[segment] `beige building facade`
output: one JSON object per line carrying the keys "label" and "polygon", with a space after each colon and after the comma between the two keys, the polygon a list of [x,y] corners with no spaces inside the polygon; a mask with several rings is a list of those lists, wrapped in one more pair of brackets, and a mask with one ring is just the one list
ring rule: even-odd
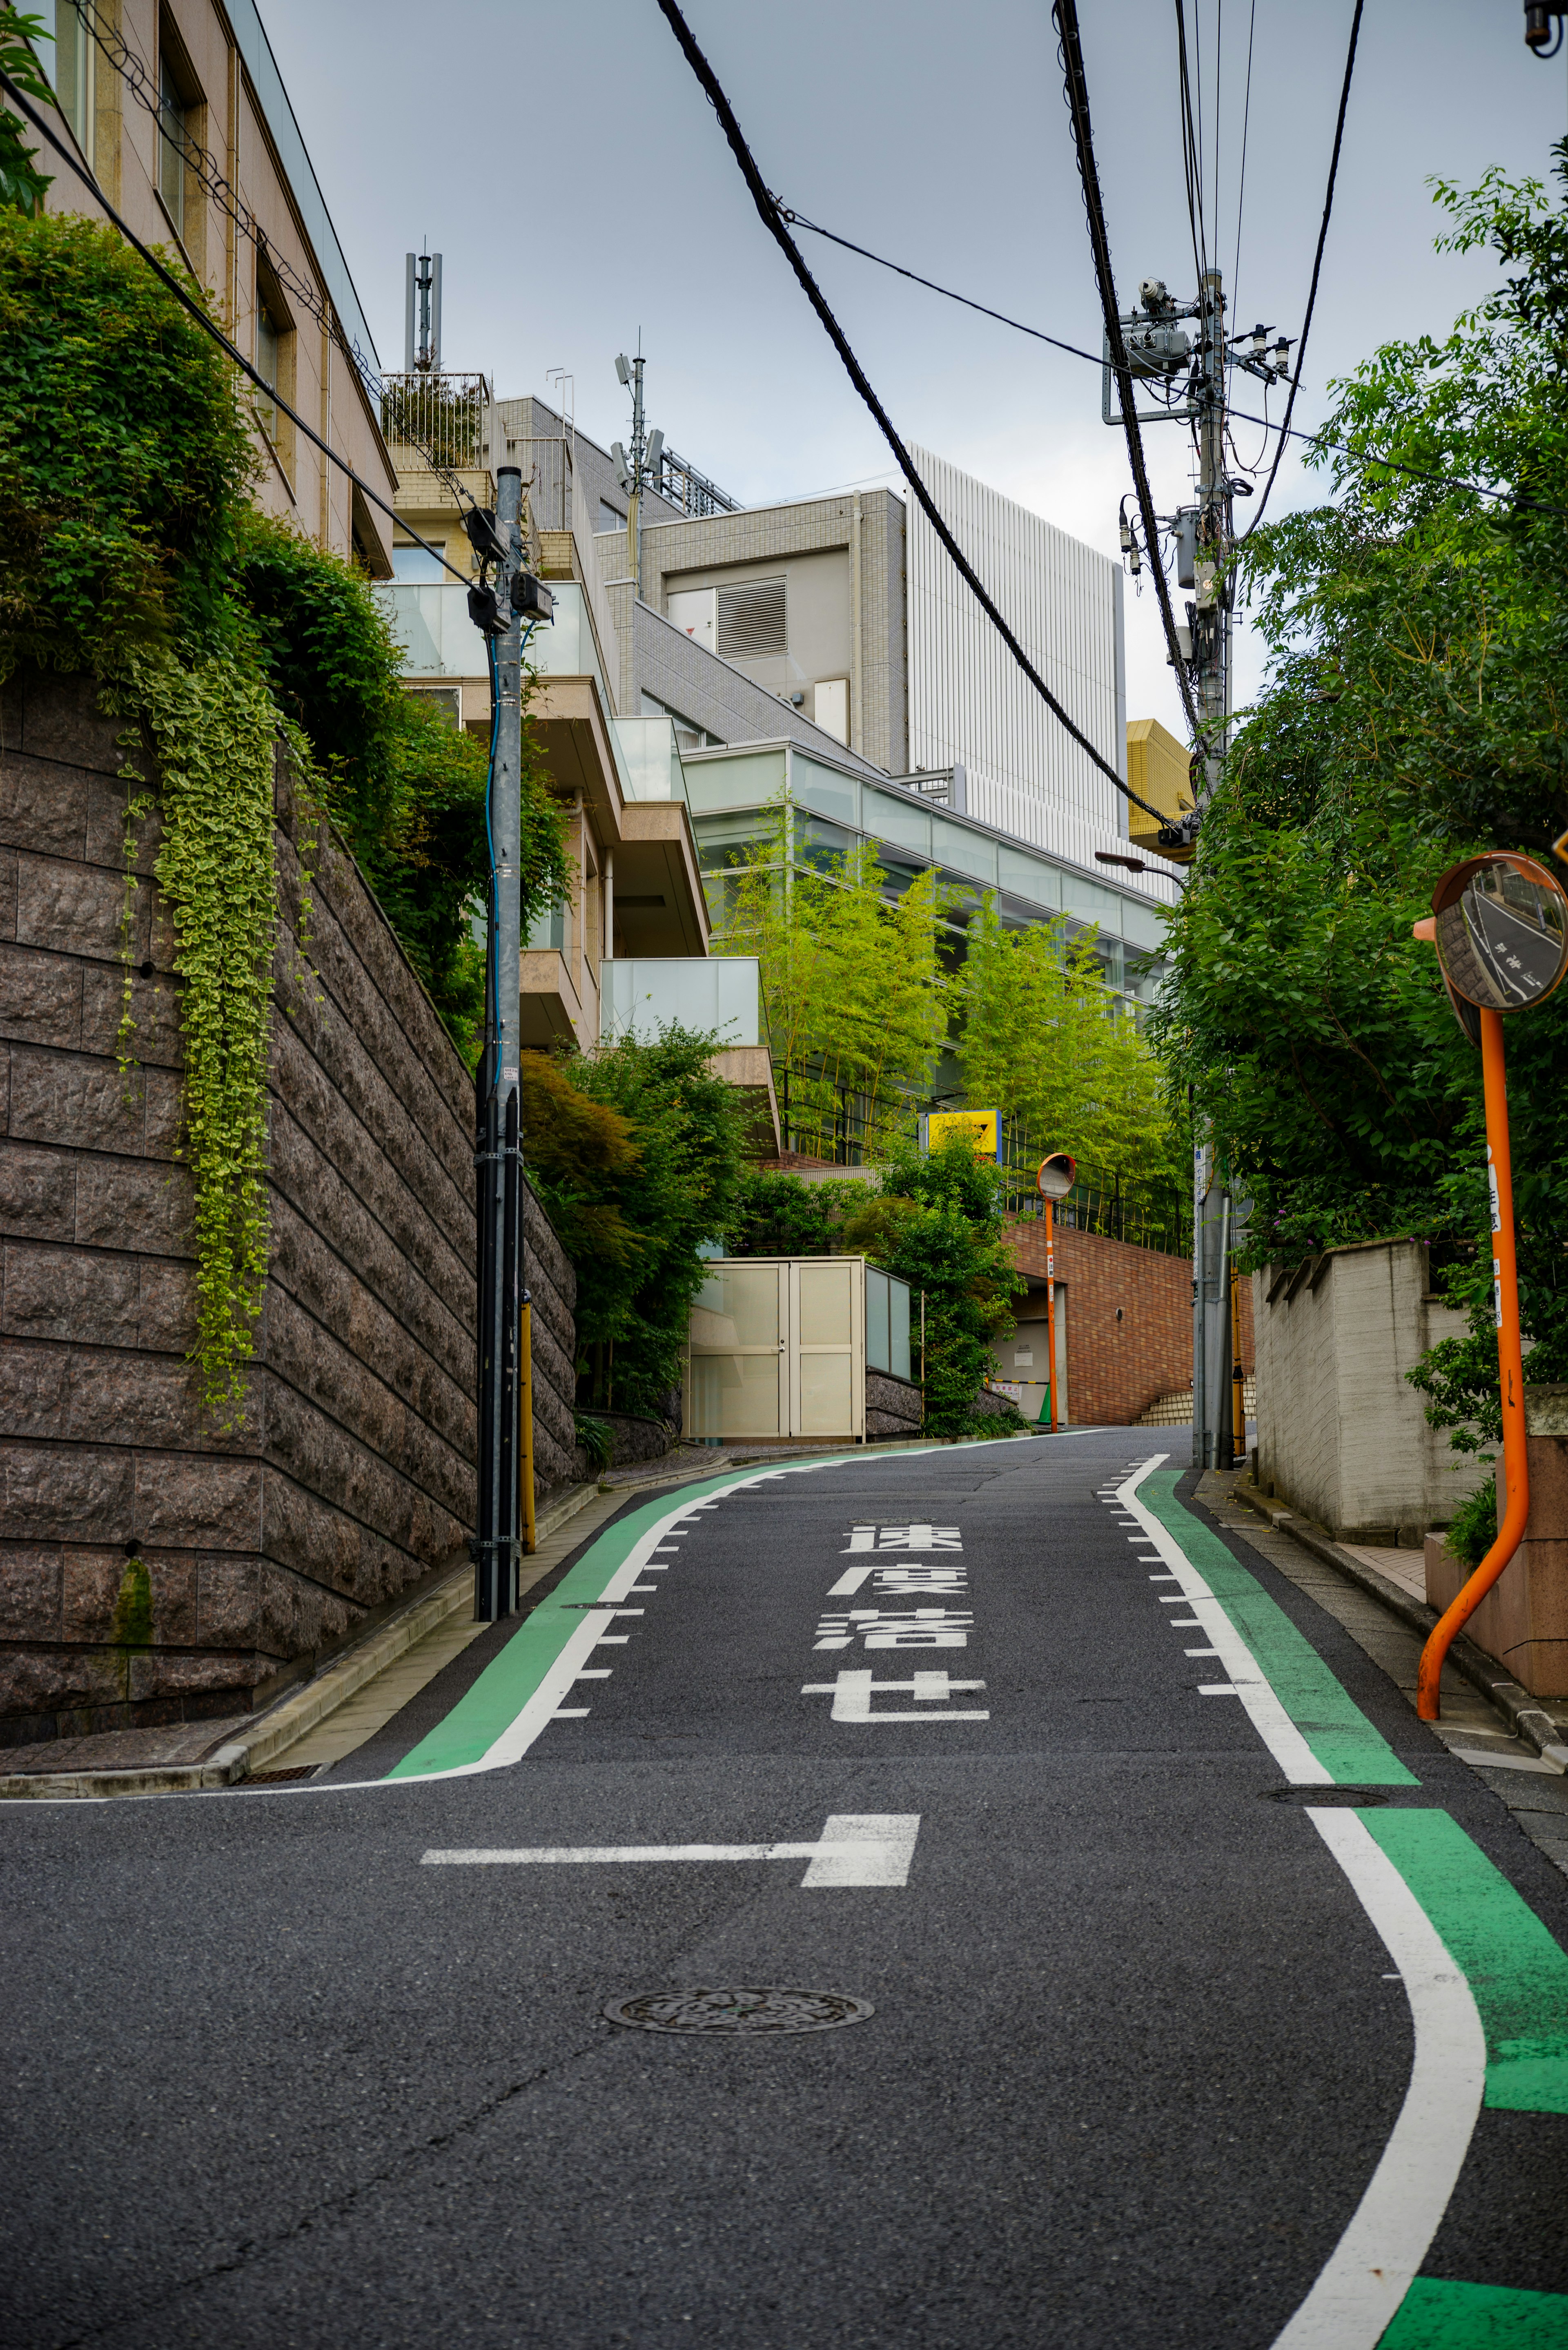
{"label": "beige building facade", "polygon": [[[391,502],[397,483],[365,372],[378,373],[377,353],[254,0],[47,0],[41,11],[55,37],[38,44],[39,64],[57,93],[57,130],[138,238],[177,255],[212,293],[219,323],[270,384],[384,501]],[[358,560],[373,577],[390,577],[391,523],[258,390],[251,399],[258,460],[257,503],[327,551]],[[87,184],[45,148],[38,167],[54,174],[44,210],[104,216]]]}

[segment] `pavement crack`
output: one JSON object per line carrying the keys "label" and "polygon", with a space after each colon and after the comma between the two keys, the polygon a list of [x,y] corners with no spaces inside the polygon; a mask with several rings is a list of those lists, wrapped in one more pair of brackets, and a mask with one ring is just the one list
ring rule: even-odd
{"label": "pavement crack", "polygon": [[520,2096],[605,2046],[604,2036],[597,2032],[590,2041],[509,2084],[456,2122],[404,2148],[386,2166],[314,2204],[285,2228],[265,2237],[244,2241],[228,2256],[178,2280],[130,2310],[122,2304],[105,2321],[57,2338],[51,2350],[77,2350],[147,2320],[188,2295],[226,2277],[242,2273],[321,2226],[343,2220],[368,2192],[392,2185],[432,2155],[438,2155],[470,2136]]}

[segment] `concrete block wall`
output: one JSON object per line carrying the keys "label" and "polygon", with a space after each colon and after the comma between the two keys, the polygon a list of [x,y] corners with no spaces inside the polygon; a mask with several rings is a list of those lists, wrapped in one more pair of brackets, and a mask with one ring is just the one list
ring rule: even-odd
{"label": "concrete block wall", "polygon": [[[475,1378],[471,1080],[351,859],[328,837],[317,857],[309,968],[293,941],[300,881],[294,794],[280,767],[275,798],[280,920],[269,1112],[272,1267],[242,1423],[221,1436],[203,1420],[188,1350],[194,1334],[191,1183],[179,1160],[182,1044],[170,920],[151,876],[159,839],[156,812],[142,829],[131,922],[138,1070],[117,1070],[124,806],[116,725],[97,712],[88,681],[15,679],[0,705],[0,1742],[236,1713],[265,1699],[358,1629],[462,1560],[472,1513]],[[541,1209],[528,1197],[528,1277],[535,1299],[536,1449],[543,1484],[573,1473],[574,1277]],[[135,1603],[141,1575],[151,1588],[151,1626]]]}
{"label": "concrete block wall", "polygon": [[[1192,1275],[1190,1260],[1057,1224],[1054,1243],[1055,1281],[1066,1293],[1066,1400],[1072,1422],[1083,1425],[1133,1425],[1159,1396],[1190,1387],[1192,1376]],[[1045,1226],[1044,1219],[1023,1219],[1007,1226],[1009,1244],[1018,1269],[1042,1284],[1038,1295],[1014,1299],[1014,1319],[1043,1324],[1045,1311]],[[1243,1325],[1243,1356],[1250,1333]]]}
{"label": "concrete block wall", "polygon": [[1473,1455],[1455,1454],[1445,1432],[1428,1427],[1422,1397],[1405,1375],[1440,1338],[1463,1336],[1467,1320],[1430,1290],[1426,1249],[1414,1239],[1353,1244],[1324,1253],[1296,1270],[1270,1266],[1251,1279],[1257,1336],[1257,1476],[1263,1486],[1345,1541],[1419,1545],[1428,1527],[1449,1523],[1461,1501],[1487,1473]]}

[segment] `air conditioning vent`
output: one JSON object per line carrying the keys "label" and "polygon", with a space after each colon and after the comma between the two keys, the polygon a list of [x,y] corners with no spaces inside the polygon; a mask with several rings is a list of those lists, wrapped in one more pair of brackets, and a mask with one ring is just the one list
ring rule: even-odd
{"label": "air conditioning vent", "polygon": [[717,598],[717,651],[723,659],[737,660],[787,651],[786,579],[782,577],[719,588]]}

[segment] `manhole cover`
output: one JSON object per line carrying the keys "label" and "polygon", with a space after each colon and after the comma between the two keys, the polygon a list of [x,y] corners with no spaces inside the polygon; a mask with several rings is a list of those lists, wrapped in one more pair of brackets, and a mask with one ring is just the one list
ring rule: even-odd
{"label": "manhole cover", "polygon": [[1390,1800],[1385,1793],[1345,1786],[1310,1786],[1287,1785],[1264,1791],[1262,1799],[1304,1806],[1364,1808],[1386,1804]]}
{"label": "manhole cover", "polygon": [[841,1994],[789,1989],[748,1987],[643,1993],[607,2002],[603,2013],[615,2023],[660,2033],[722,2034],[787,2034],[830,2029],[864,2021],[875,2012],[871,2003]]}

